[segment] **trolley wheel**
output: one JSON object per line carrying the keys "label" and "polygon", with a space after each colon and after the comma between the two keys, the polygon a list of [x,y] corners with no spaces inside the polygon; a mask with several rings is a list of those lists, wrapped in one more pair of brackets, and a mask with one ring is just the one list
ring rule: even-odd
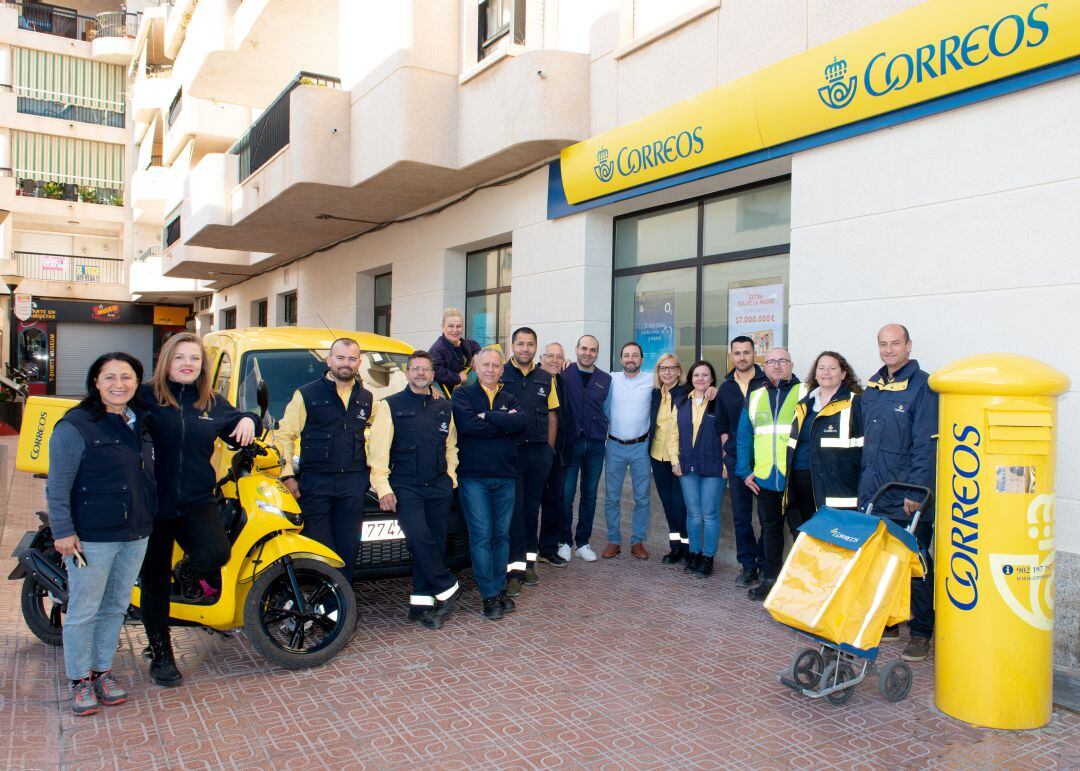
{"label": "trolley wheel", "polygon": [[803,688],[812,689],[818,685],[824,668],[824,662],[820,653],[814,649],[807,648],[798,652],[792,660],[791,670],[793,681]]}
{"label": "trolley wheel", "polygon": [[890,702],[897,702],[906,698],[910,692],[913,682],[911,667],[905,662],[897,660],[882,670],[879,676],[879,689],[884,698]]}
{"label": "trolley wheel", "polygon": [[[853,680],[856,676],[850,664],[839,660],[827,666],[821,676],[821,685],[826,688]],[[842,705],[852,696],[855,686],[853,685],[826,695],[825,697],[832,705]]]}

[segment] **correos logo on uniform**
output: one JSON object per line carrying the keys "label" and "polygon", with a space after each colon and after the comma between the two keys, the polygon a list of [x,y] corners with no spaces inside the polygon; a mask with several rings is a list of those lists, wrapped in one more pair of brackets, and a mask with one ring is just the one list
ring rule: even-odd
{"label": "correos logo on uniform", "polygon": [[[1025,48],[1034,48],[1043,44],[1050,35],[1050,25],[1041,15],[1049,9],[1050,2],[1042,2],[1032,7],[1025,17],[1014,13],[1002,17],[992,24],[979,24],[960,34],[955,34],[918,46],[915,50],[897,52],[881,51],[870,58],[861,76],[864,92],[871,97],[878,97],[938,78],[948,76],[951,72],[981,66],[993,57],[1006,58]],[[848,61],[835,57],[824,69],[826,84],[818,89],[819,98],[826,107],[839,110],[851,104],[859,90],[860,75],[848,75]]]}

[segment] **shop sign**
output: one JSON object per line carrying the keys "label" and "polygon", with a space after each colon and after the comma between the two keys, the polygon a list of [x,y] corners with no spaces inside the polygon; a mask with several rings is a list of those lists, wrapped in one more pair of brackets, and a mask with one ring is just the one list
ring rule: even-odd
{"label": "shop sign", "polygon": [[743,335],[751,338],[754,342],[755,357],[758,362],[762,362],[767,351],[772,347],[785,345],[783,330],[784,324],[784,283],[772,283],[761,285],[728,289],[728,340]]}
{"label": "shop sign", "polygon": [[169,306],[154,306],[153,311],[153,324],[165,326],[185,326],[189,312],[187,307]]}
{"label": "shop sign", "polygon": [[76,264],[75,269],[75,283],[101,283],[102,279],[102,268],[96,265]]}
{"label": "shop sign", "polygon": [[35,320],[42,320],[51,321],[57,319],[57,312],[55,308],[45,307],[40,307],[38,302],[32,303],[31,318]]}
{"label": "shop sign", "polygon": [[1080,58],[1080,1],[1067,0],[983,0],[976,2],[929,0],[909,10],[711,90],[645,118],[568,147],[561,152],[559,175],[567,203],[574,204],[744,155],[775,148],[808,137],[1053,64]]}
{"label": "shop sign", "polygon": [[32,296],[29,294],[21,294],[17,293],[14,297],[14,315],[21,321],[27,321],[31,318],[33,310],[32,305]]}
{"label": "shop sign", "polygon": [[91,307],[90,312],[92,320],[101,321],[115,321],[121,319],[121,306],[118,304],[100,304]]}

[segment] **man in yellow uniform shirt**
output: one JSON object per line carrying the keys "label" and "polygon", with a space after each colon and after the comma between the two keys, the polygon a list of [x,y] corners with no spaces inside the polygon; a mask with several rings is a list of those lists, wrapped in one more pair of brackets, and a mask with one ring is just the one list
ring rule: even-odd
{"label": "man in yellow uniform shirt", "polygon": [[371,480],[383,511],[395,512],[412,556],[412,590],[409,616],[427,628],[438,629],[453,610],[460,592],[460,585],[445,566],[446,534],[453,489],[456,485],[457,443],[450,401],[433,394],[434,370],[430,354],[418,349],[409,356],[406,373],[409,387],[383,400],[377,409],[369,439]]}
{"label": "man in yellow uniform shirt", "polygon": [[[326,360],[329,371],[322,377],[297,389],[274,436],[286,464],[282,481],[300,502],[304,520],[304,534],[334,550],[346,562],[342,570],[351,587],[354,576],[362,528],[365,494],[370,484],[365,445],[365,429],[372,415],[373,397],[357,379],[361,354],[359,345],[354,339],[342,338],[333,342]],[[300,462],[299,469],[292,468],[298,440]]]}

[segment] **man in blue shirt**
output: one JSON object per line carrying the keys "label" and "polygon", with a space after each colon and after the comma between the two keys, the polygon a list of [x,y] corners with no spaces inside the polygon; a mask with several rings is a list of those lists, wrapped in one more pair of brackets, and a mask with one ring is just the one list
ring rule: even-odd
{"label": "man in blue shirt", "polygon": [[637,342],[626,342],[620,352],[620,362],[624,371],[611,375],[611,387],[605,407],[609,420],[609,426],[605,457],[605,513],[608,543],[601,556],[605,558],[613,558],[621,552],[621,494],[627,467],[630,469],[634,498],[631,543],[631,554],[638,559],[648,559],[649,555],[644,545],[648,524],[650,505],[650,479],[651,467],[648,444],[650,434],[653,375],[642,371],[643,351]]}

